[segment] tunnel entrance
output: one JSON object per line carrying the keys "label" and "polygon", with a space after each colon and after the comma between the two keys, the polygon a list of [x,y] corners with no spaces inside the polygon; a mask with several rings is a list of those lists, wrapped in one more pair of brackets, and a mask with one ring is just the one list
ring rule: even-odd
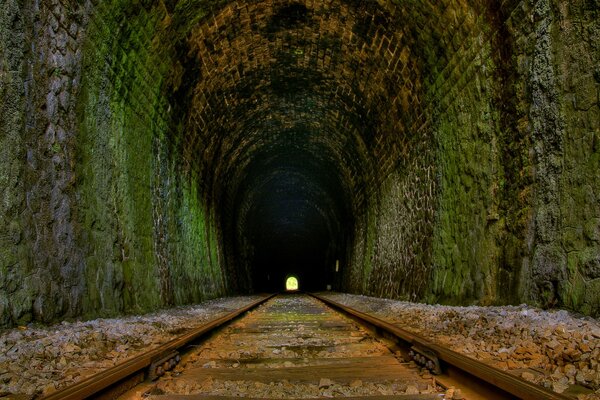
{"label": "tunnel entrance", "polygon": [[299,290],[299,284],[298,280],[295,276],[292,276],[288,277],[285,284],[286,290],[287,291],[295,291]]}

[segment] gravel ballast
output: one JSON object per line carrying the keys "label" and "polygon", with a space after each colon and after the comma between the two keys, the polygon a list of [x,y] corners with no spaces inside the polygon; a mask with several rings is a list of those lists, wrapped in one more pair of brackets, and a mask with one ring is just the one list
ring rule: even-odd
{"label": "gravel ballast", "polygon": [[561,393],[573,390],[576,385],[594,393],[578,396],[582,399],[600,399],[600,322],[592,318],[575,316],[564,310],[546,311],[524,305],[491,307],[471,306],[466,307],[430,305],[347,294],[326,292],[320,294],[335,301],[380,318],[456,351],[512,373]]}
{"label": "gravel ballast", "polygon": [[34,396],[49,394],[97,372],[169,341],[191,329],[228,313],[260,298],[260,296],[243,296],[211,300],[197,305],[170,309],[139,316],[132,316],[120,318],[100,319],[82,322],[65,322],[47,327],[25,326],[0,332],[0,396],[11,394],[22,394]]}
{"label": "gravel ballast", "polygon": [[[461,353],[510,372],[559,392],[571,391],[576,384],[594,393],[578,397],[582,399],[600,399],[600,322],[592,318],[575,316],[566,311],[545,311],[527,306],[479,307],[475,306],[461,307],[420,304],[355,295],[328,292],[321,294],[333,300],[399,325],[403,328]],[[25,394],[33,397],[50,393],[166,342],[191,329],[258,299],[258,295],[213,300],[194,306],[174,308],[140,316],[94,320],[83,322],[66,322],[48,327],[26,326],[0,332],[0,396],[8,394]]]}

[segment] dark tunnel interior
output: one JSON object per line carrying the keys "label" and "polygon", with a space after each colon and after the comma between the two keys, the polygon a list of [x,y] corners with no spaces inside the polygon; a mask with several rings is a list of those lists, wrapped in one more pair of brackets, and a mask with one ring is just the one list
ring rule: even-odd
{"label": "dark tunnel interior", "polygon": [[55,1],[8,0],[0,21],[0,55],[6,60],[0,75],[0,148],[4,159],[0,163],[0,259],[0,327],[37,321],[143,312],[231,295],[284,290],[286,277],[297,276],[302,290],[325,290],[439,304],[529,304],[566,307],[590,315],[598,315],[600,222],[598,159],[598,20],[597,1],[549,1],[249,0],[59,0]]}
{"label": "dark tunnel interior", "polygon": [[[247,176],[240,189],[235,207],[238,221],[242,221],[236,242],[237,259],[248,259],[253,285],[256,290],[269,292],[282,290],[287,277],[293,275],[298,278],[304,290],[324,290],[332,281],[332,267],[344,252],[345,238],[351,229],[351,216],[346,206],[348,202],[337,170],[328,159],[315,157],[299,145],[301,134],[292,134],[294,143],[280,143],[265,154],[257,154],[248,169]],[[244,209],[240,206],[244,204],[249,204]]]}
{"label": "dark tunnel interior", "polygon": [[[180,150],[204,183],[204,195],[215,211],[221,232],[226,273],[237,291],[283,291],[287,276],[296,275],[303,290],[323,290],[340,280],[335,265],[344,265],[351,252],[357,217],[366,210],[369,194],[366,189],[370,184],[375,189],[380,178],[398,162],[393,160],[403,136],[384,133],[410,121],[410,116],[398,114],[397,105],[387,111],[381,106],[397,95],[391,84],[370,85],[367,78],[390,79],[384,68],[386,54],[365,59],[363,47],[371,40],[364,29],[394,29],[394,25],[384,23],[386,11],[373,6],[339,2],[356,20],[349,20],[345,14],[318,7],[311,9],[297,1],[279,4],[257,3],[259,9],[250,19],[224,11],[216,16],[224,21],[223,27],[215,28],[209,22],[196,28],[179,51],[184,68],[173,92],[172,104],[187,126]],[[378,14],[377,23],[359,19],[370,13]],[[342,48],[349,32],[353,32],[348,51],[343,53]],[[332,18],[330,27],[323,32],[321,23]],[[262,20],[252,22],[254,15],[260,15]]]}

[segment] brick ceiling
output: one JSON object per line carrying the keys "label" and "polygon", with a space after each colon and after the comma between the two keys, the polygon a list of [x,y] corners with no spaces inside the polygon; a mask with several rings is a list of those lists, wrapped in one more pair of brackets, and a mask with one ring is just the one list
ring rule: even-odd
{"label": "brick ceiling", "polygon": [[[226,1],[194,25],[179,45],[179,62],[174,67],[170,90],[182,108],[186,132],[181,150],[190,167],[201,175],[208,197],[221,211],[224,233],[236,260],[248,259],[258,280],[273,272],[274,265],[289,265],[285,272],[294,272],[308,264],[316,268],[312,273],[342,257],[343,248],[353,230],[353,219],[360,215],[386,175],[400,164],[415,142],[429,140],[423,79],[432,79],[430,72],[445,62],[444,49],[467,30],[471,11],[464,2],[441,7],[422,1],[398,6],[386,1],[269,1]],[[178,6],[170,23],[172,29],[194,17],[194,7],[183,8]]]}

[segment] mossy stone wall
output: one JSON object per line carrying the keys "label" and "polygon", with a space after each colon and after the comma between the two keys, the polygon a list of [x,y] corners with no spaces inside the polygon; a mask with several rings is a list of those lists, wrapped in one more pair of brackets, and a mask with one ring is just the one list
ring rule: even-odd
{"label": "mossy stone wall", "polygon": [[95,3],[66,1],[57,2],[22,2],[8,2],[0,24],[2,39],[2,161],[0,165],[2,185],[1,234],[0,325],[22,324],[35,320],[47,322],[66,317],[92,317],[144,312],[169,305],[191,303],[225,294],[226,284],[222,274],[216,220],[202,194],[195,175],[177,155],[172,139],[183,126],[168,114],[171,107],[165,91],[167,77],[171,76],[170,47],[161,47],[160,32],[166,14],[164,6],[114,1]]}
{"label": "mossy stone wall", "polygon": [[[418,174],[418,165],[400,161],[375,194],[357,227],[351,259],[351,273],[346,285],[351,291],[388,297],[457,304],[500,304],[525,302],[545,307],[566,307],[586,314],[599,315],[600,249],[598,239],[598,161],[599,99],[598,1],[545,1],[514,1],[499,5],[474,2],[440,12],[428,10],[447,29],[441,32],[432,30],[419,36],[425,93],[420,97],[425,110],[415,133],[428,132],[435,154],[431,157],[429,149],[416,146],[404,157],[431,158],[432,162],[423,164],[434,173],[434,179],[421,178],[405,185],[411,175]],[[415,204],[431,212],[417,218],[410,206]],[[427,283],[422,291],[413,290],[421,276]],[[430,189],[435,193],[433,201],[421,201]],[[407,226],[413,237],[406,237]]]}
{"label": "mossy stone wall", "polygon": [[[336,207],[326,207],[330,226],[349,227],[334,258],[342,261],[332,280],[338,290],[427,302],[497,304],[526,302],[546,307],[559,306],[596,316],[600,311],[600,68],[600,8],[598,0],[442,1],[438,4],[418,1],[246,1],[4,0],[0,24],[0,326],[144,311],[252,289],[252,273],[241,255],[252,245],[239,238],[251,204],[239,203],[239,193],[257,154],[284,159],[282,131],[299,150],[330,167],[325,182],[334,182]],[[314,203],[324,188],[315,184]]]}
{"label": "mossy stone wall", "polygon": [[85,70],[79,111],[82,122],[78,147],[81,168],[79,198],[81,225],[86,255],[88,292],[85,298],[84,312],[95,313],[100,309],[110,312],[142,312],[168,305],[195,302],[225,294],[225,287],[221,272],[215,219],[204,201],[194,172],[186,169],[183,162],[174,151],[173,138],[181,134],[182,124],[174,124],[169,114],[171,106],[164,92],[172,73],[171,49],[161,42],[162,25],[167,14],[163,7],[104,2],[96,11],[89,27],[83,66]]}
{"label": "mossy stone wall", "polygon": [[553,22],[550,28],[553,59],[556,71],[556,90],[559,94],[556,103],[557,110],[561,115],[564,128],[561,155],[562,167],[557,186],[557,194],[554,198],[558,218],[558,234],[553,244],[561,255],[562,271],[561,280],[556,283],[556,295],[550,300],[586,314],[600,315],[600,96],[600,1],[574,1],[573,2],[553,4],[550,10]]}
{"label": "mossy stone wall", "polygon": [[26,25],[29,21],[25,20],[18,1],[6,1],[3,6],[3,11],[0,17],[0,100],[0,181],[0,262],[0,322],[0,326],[9,324],[12,315],[20,316],[31,311],[29,306],[24,307],[14,299],[20,297],[23,286],[28,286],[29,282],[22,281],[19,271],[24,268],[27,262],[28,247],[23,236],[23,218],[21,213],[24,208],[25,198],[24,184],[21,179],[25,166],[23,162],[26,153],[23,134],[25,119],[26,99],[22,90],[27,75],[25,66],[26,38]]}

